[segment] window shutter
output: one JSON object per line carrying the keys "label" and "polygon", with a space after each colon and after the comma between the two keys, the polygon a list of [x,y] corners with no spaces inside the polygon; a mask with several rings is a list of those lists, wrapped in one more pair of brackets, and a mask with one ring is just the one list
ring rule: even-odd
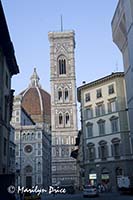
{"label": "window shutter", "polygon": [[93,147],[93,159],[97,158],[96,157],[96,154],[95,147]]}
{"label": "window shutter", "polygon": [[114,145],[112,143],[111,148],[112,158],[114,155]]}
{"label": "window shutter", "polygon": [[98,150],[98,155],[100,159],[101,157],[101,147],[99,145]]}

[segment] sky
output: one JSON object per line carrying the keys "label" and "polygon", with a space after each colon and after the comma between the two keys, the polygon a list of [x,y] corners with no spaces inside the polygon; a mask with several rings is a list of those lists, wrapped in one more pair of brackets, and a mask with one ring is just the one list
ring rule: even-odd
{"label": "sky", "polygon": [[33,72],[34,67],[37,67],[37,72],[40,78],[40,82],[43,88],[50,93],[50,50],[48,38],[48,31],[61,31],[61,22],[60,18],[61,14],[63,18],[63,30],[75,30],[75,38],[76,44],[75,53],[76,83],[77,87],[81,86],[83,81],[90,82],[110,74],[117,71],[123,71],[123,62],[121,53],[113,42],[112,38],[111,23],[118,1],[119,0],[9,0],[3,0],[2,2],[11,39],[14,46],[16,59],[20,70],[19,74],[12,77],[12,88],[15,89],[15,94],[19,94],[23,90],[28,87],[30,80],[29,80]]}

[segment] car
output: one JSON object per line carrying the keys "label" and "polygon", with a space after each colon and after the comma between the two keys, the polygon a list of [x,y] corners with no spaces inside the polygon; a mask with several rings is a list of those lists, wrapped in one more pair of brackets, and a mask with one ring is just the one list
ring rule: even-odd
{"label": "car", "polygon": [[97,187],[93,185],[86,185],[83,190],[83,197],[95,196],[99,196],[99,193]]}

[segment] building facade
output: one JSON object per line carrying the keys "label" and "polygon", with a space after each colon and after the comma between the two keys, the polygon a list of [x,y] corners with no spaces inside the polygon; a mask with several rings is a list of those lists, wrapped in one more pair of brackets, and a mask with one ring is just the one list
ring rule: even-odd
{"label": "building facade", "polygon": [[128,113],[126,109],[126,92],[125,87],[124,72],[117,72],[110,75],[87,84],[82,85],[78,89],[78,100],[81,105],[82,138],[83,148],[83,161],[85,173],[85,184],[96,184],[102,183],[107,190],[116,189],[117,187],[117,178],[122,175],[127,176],[133,174],[132,166],[133,162],[132,157],[132,150],[130,133],[128,123]]}
{"label": "building facade", "polygon": [[50,111],[50,95],[45,91],[41,87],[39,83],[39,78],[35,68],[33,74],[31,77],[31,81],[28,88],[15,97],[14,100],[12,120],[12,125],[14,126],[15,130],[16,157],[16,170],[17,174],[16,181],[16,185],[22,185],[20,186],[30,187],[38,185],[40,187],[47,188],[51,183],[51,137],[50,124],[51,126],[50,118],[51,120]]}
{"label": "building facade", "polygon": [[133,125],[132,121],[133,117],[133,92],[132,88],[133,82],[133,39],[133,1],[131,0],[119,0],[112,22],[112,30],[113,40],[116,45],[117,45],[121,52],[123,57],[124,69],[126,85],[127,95],[127,105],[129,114],[129,118],[130,130],[132,138],[132,147],[133,145]]}
{"label": "building facade", "polygon": [[77,136],[78,131],[77,128],[77,114],[76,91],[76,87],[75,64],[75,58],[74,53],[75,43],[74,32],[72,31],[68,32],[65,31],[61,32],[49,32],[48,36],[50,43],[50,52],[51,74],[51,119],[52,127],[51,125],[52,131],[52,185],[66,185],[73,184],[77,185],[78,180],[76,162],[74,158],[70,157],[71,153],[75,148],[75,139]]}
{"label": "building facade", "polygon": [[15,160],[15,147],[16,149],[15,140],[15,136],[14,138],[15,134],[15,131],[13,127],[11,126],[10,125],[10,130],[9,145],[9,174],[13,174],[11,173],[15,174],[16,173]]}
{"label": "building facade", "polygon": [[4,13],[1,2],[0,0],[0,174],[9,174],[9,156],[10,126],[10,122],[12,110],[12,106],[13,92],[15,90],[11,90],[11,80],[12,76],[18,73],[19,73],[19,71],[14,52],[13,45],[11,41]]}

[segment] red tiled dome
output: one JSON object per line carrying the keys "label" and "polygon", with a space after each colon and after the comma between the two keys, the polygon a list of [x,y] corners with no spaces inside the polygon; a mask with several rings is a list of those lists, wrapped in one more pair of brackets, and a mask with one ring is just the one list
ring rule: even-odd
{"label": "red tiled dome", "polygon": [[31,117],[35,122],[46,122],[50,123],[51,109],[51,102],[50,94],[49,94],[44,90],[43,90],[39,84],[39,78],[36,72],[36,69],[34,69],[34,72],[31,78],[31,83],[29,87],[21,93],[22,97],[22,106],[25,110]]}

